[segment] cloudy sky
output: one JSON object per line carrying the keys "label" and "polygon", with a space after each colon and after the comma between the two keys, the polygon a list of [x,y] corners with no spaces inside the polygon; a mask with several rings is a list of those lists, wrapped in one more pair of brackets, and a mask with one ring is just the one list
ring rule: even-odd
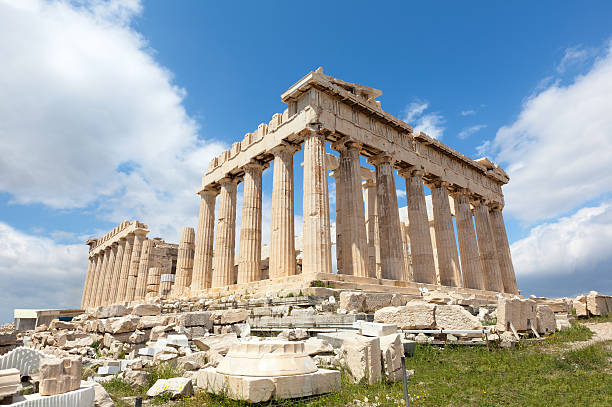
{"label": "cloudy sky", "polygon": [[[451,2],[434,6],[391,3],[371,9],[370,2],[309,2],[308,10],[282,2],[231,4],[194,1],[181,2],[0,0],[0,288],[0,323],[12,319],[12,308],[78,307],[87,263],[86,238],[102,234],[127,218],[147,222],[153,235],[176,243],[182,226],[197,226],[198,197],[194,194],[210,159],[285,108],[278,96],[305,73],[322,65],[328,74],[383,90],[382,108],[473,158],[486,156],[504,166],[512,179],[504,189],[506,200],[505,214],[519,286],[524,294],[573,295],[593,289],[612,294],[612,28],[612,4],[593,1],[586,8],[577,3],[521,2],[495,7],[488,2],[473,3],[474,10]],[[264,224],[269,220],[271,171],[265,173]],[[296,155],[296,188],[301,190],[301,154]],[[300,233],[301,196],[296,194],[296,225]],[[404,185],[397,179],[400,205],[405,205]]]}

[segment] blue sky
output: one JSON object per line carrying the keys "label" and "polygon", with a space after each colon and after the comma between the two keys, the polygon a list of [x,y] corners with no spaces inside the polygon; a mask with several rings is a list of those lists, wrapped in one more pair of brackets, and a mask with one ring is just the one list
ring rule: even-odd
{"label": "blue sky", "polygon": [[[321,66],[332,76],[383,90],[382,108],[470,157],[488,156],[509,171],[505,215],[520,286],[525,294],[573,295],[592,289],[612,293],[612,114],[611,4],[607,2],[514,2],[420,2],[307,2],[182,2],[0,0],[0,61],[0,141],[0,279],[7,295],[0,299],[0,321],[10,319],[14,307],[78,306],[88,256],[84,238],[104,233],[125,219],[138,219],[150,225],[152,235],[176,242],[181,226],[196,226],[198,202],[194,193],[209,159],[285,108],[279,95],[306,73]],[[265,172],[264,208],[269,207],[271,172]],[[295,177],[299,189],[302,174],[297,153]],[[296,194],[297,228],[301,209],[300,194]],[[406,188],[398,178],[398,191]]]}

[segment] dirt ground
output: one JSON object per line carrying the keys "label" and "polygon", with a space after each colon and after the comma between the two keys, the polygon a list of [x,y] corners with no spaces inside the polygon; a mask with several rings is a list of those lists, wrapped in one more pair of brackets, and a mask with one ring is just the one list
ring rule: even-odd
{"label": "dirt ground", "polygon": [[602,323],[585,323],[584,325],[590,329],[594,334],[590,340],[582,342],[575,342],[570,345],[574,349],[579,349],[593,344],[597,342],[608,341],[612,341],[612,322],[604,322]]}

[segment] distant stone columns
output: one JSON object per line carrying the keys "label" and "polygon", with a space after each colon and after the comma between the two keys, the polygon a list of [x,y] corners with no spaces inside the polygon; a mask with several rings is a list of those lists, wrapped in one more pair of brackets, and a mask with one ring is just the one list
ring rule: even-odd
{"label": "distant stone columns", "polygon": [[490,220],[496,246],[504,292],[514,294],[518,294],[518,291],[515,274],[511,258],[510,250],[504,221],[501,208],[500,206],[493,206],[490,211]]}
{"label": "distant stone columns", "polygon": [[149,239],[145,239],[142,245],[142,247],[138,272],[138,276],[136,284],[136,288],[134,298],[136,300],[140,300],[144,299],[146,295],[146,291],[148,275],[149,269],[151,265],[151,261],[153,246],[153,242]]}
{"label": "distant stone columns", "polygon": [[158,267],[151,267],[149,271],[147,279],[146,293],[145,298],[157,297],[159,295],[160,287],[160,282],[161,276],[163,269]]}
{"label": "distant stone columns", "polygon": [[126,292],[124,297],[122,301],[130,302],[134,300],[138,276],[140,259],[143,241],[145,240],[146,236],[146,232],[138,230],[136,230],[134,234],[134,238],[131,256],[130,257],[130,265],[128,273],[128,278],[126,288]]}
{"label": "distant stone columns", "polygon": [[89,258],[89,259],[87,272],[82,295],[81,308],[84,309],[87,307],[87,304],[91,282],[93,277],[93,269],[95,269],[95,264],[94,257]]}
{"label": "distant stone columns", "polygon": [[406,277],[402,244],[399,211],[393,166],[393,158],[385,154],[371,157],[368,161],[376,167],[377,203],[379,226],[381,244],[380,248],[381,258],[381,278],[386,279],[405,281]]}
{"label": "distant stone columns", "polygon": [[236,196],[237,184],[241,179],[227,176],[219,181],[221,189],[220,188],[219,210],[217,222],[217,231],[214,251],[212,287],[221,287],[231,285],[235,283],[235,235],[236,213]]}
{"label": "distant stone columns", "polygon": [[325,136],[317,130],[310,130],[304,134],[304,171],[303,194],[303,263],[302,270],[303,274],[316,273],[332,273],[330,226],[328,183],[327,178]]}
{"label": "distant stone columns", "polygon": [[99,252],[94,255],[95,261],[95,269],[93,270],[94,274],[93,274],[92,278],[88,292],[89,292],[87,302],[87,308],[91,308],[95,306],[97,292],[103,260],[103,252]]}
{"label": "distant stone columns", "polygon": [[336,238],[336,266],[338,274],[343,274],[345,273],[343,265],[343,232],[342,221],[345,214],[344,189],[342,185],[342,178],[340,175],[340,168],[338,167],[333,171],[332,176],[334,177],[335,193],[335,204],[336,216],[335,220]]}
{"label": "distant stone columns", "polygon": [[340,227],[342,262],[342,273],[362,277],[368,277],[368,264],[369,260],[363,196],[361,182],[361,175],[360,154],[361,144],[348,140],[343,139],[333,144],[333,148],[340,153],[339,168],[338,166],[340,182],[336,187],[341,189],[341,209],[343,213],[341,217]]}
{"label": "distant stone columns", "polygon": [[131,257],[133,253],[133,249],[135,237],[135,233],[129,233],[126,238],[123,257],[121,265],[121,269],[118,280],[118,286],[117,293],[116,302],[123,302],[126,297],[129,274],[131,262]]}
{"label": "distant stone columns", "polygon": [[454,202],[458,241],[463,279],[463,286],[467,288],[478,289],[484,289],[483,272],[479,256],[473,218],[467,193],[465,190],[458,190],[452,194]]}
{"label": "distant stone columns", "polygon": [[423,185],[423,172],[419,170],[404,170],[399,173],[406,181],[407,207],[409,221],[408,230],[412,262],[412,268],[413,280],[416,282],[436,284],[436,272],[426,204]]}
{"label": "distant stone columns", "polygon": [[100,266],[99,275],[97,280],[97,284],[95,292],[95,300],[93,304],[96,307],[102,304],[104,286],[107,268],[111,251],[109,247],[103,251],[103,257],[101,263],[100,261]]}
{"label": "distant stone columns", "polygon": [[108,299],[104,304],[110,304],[120,301],[117,297],[117,292],[119,284],[119,278],[121,271],[123,257],[125,254],[125,239],[121,238],[118,243],[117,250],[112,271],[110,286],[110,291]]}
{"label": "distant stone columns", "polygon": [[296,274],[296,270],[294,210],[294,166],[293,157],[300,147],[289,143],[284,143],[269,151],[274,155],[273,172],[273,183],[271,213],[271,226],[269,260],[269,278],[272,279]]}
{"label": "distant stone columns", "polygon": [[243,166],[245,172],[244,179],[244,187],[239,250],[237,283],[245,283],[261,280],[261,256],[262,234],[262,171],[267,167],[258,161],[253,161]]}
{"label": "distant stone columns", "polygon": [[116,260],[116,256],[118,249],[118,245],[116,242],[111,244],[110,249],[110,253],[106,269],[104,281],[103,286],[103,291],[100,305],[104,305],[108,304],[111,299],[110,295],[111,293],[111,288],[113,280],[113,275],[114,267]]}
{"label": "distant stone columns", "polygon": [[477,199],[471,202],[474,207],[474,215],[480,259],[483,271],[484,285],[485,290],[503,292],[503,285],[497,253],[496,244],[490,219],[488,206],[481,200]]}
{"label": "distant stone columns", "polygon": [[[175,281],[172,287],[172,296],[178,296],[183,295],[188,293],[191,284],[194,259],[195,239],[195,233],[193,228],[187,227],[182,229],[179,243],[178,252]],[[141,263],[143,260],[141,255],[141,257]]]}
{"label": "distant stone columns", "polygon": [[365,194],[365,205],[366,227],[367,235],[369,260],[368,265],[368,273],[369,277],[380,278],[380,242],[378,218],[377,207],[376,182],[372,179],[366,179],[362,184]]}
{"label": "distant stone columns", "polygon": [[411,270],[411,262],[410,247],[410,243],[408,233],[408,229],[407,225],[400,221],[401,233],[403,249],[406,274],[406,281],[413,281]]}
{"label": "distant stone columns", "polygon": [[204,189],[199,194],[201,198],[198,222],[197,236],[194,259],[194,264],[192,276],[191,291],[198,291],[212,287],[212,271],[214,243],[215,209],[216,198],[219,193],[218,189]]}
{"label": "distant stone columns", "polygon": [[434,181],[430,186],[431,191],[434,216],[434,223],[440,280],[440,284],[446,286],[457,287],[461,287],[461,272],[455,236],[455,232],[450,209],[448,190],[449,184],[441,181]]}

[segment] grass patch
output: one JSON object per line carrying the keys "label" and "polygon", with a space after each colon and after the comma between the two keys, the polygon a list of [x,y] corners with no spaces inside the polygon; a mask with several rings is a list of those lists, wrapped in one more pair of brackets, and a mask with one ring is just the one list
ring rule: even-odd
{"label": "grass patch", "polygon": [[545,341],[550,344],[572,342],[585,341],[591,339],[593,335],[593,333],[590,329],[583,325],[579,323],[572,321],[571,328],[556,332],[548,337],[547,337]]}

